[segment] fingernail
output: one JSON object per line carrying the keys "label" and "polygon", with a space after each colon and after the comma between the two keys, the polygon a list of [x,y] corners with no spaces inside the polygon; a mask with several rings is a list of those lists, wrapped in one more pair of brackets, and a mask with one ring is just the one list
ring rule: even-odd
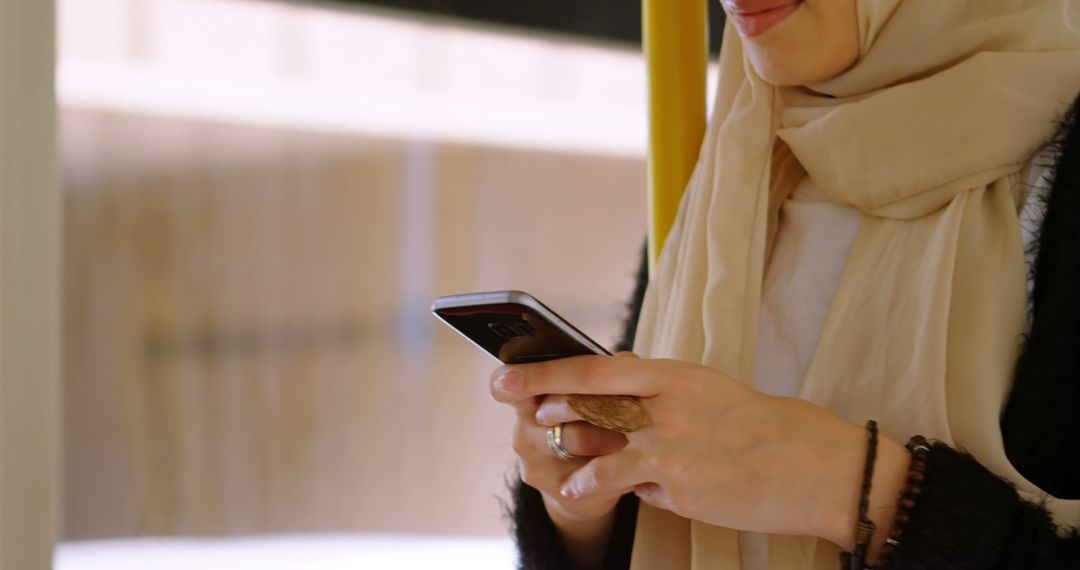
{"label": "fingernail", "polygon": [[568,483],[560,488],[561,495],[568,498],[576,498],[580,495],[574,484]]}
{"label": "fingernail", "polygon": [[505,392],[515,392],[520,391],[523,387],[523,380],[521,371],[511,369],[505,371],[496,379],[494,384],[496,389]]}

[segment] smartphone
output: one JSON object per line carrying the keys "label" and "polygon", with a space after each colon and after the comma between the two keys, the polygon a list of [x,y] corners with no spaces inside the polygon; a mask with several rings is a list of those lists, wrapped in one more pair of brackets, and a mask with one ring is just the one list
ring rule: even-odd
{"label": "smartphone", "polygon": [[528,293],[510,290],[446,296],[436,299],[430,308],[436,316],[474,344],[505,364],[518,364],[544,361],[579,355],[610,355],[608,351]]}

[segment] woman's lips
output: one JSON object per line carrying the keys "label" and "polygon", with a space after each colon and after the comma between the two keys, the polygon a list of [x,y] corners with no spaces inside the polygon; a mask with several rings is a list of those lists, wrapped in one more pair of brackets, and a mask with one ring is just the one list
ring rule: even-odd
{"label": "woman's lips", "polygon": [[741,6],[742,2],[732,1],[727,2],[729,9],[729,17],[732,21],[737,31],[741,36],[750,37],[761,35],[794,13],[802,3],[802,0],[789,0],[781,4],[770,7],[759,8],[755,7],[751,8]]}

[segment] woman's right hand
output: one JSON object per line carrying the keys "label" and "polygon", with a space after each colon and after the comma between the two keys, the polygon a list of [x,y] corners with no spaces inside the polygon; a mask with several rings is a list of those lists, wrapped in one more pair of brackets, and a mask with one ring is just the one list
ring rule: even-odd
{"label": "woman's right hand", "polygon": [[[566,402],[566,396],[555,395],[524,398],[506,403],[515,408],[516,416],[512,447],[518,458],[522,480],[542,493],[549,513],[558,525],[560,518],[567,521],[584,522],[603,518],[610,514],[620,497],[633,489],[621,490],[611,494],[583,499],[573,499],[561,496],[560,489],[570,475],[588,462],[591,457],[613,453],[622,449],[628,442],[623,434],[594,426],[583,421]],[[547,430],[562,423],[562,446],[577,457],[570,460],[559,460],[547,446]]]}
{"label": "woman's right hand", "polygon": [[[518,457],[521,475],[524,482],[542,492],[549,514],[574,521],[585,521],[602,518],[612,511],[621,496],[633,489],[622,489],[612,494],[584,499],[567,498],[560,493],[560,489],[572,473],[587,463],[592,457],[610,454],[620,450],[628,443],[624,434],[594,426],[583,421],[566,402],[566,395],[544,396],[541,401],[516,405],[517,417],[512,446]],[[562,423],[562,447],[577,457],[569,460],[559,460],[547,446],[547,430]]]}
{"label": "woman's right hand", "polygon": [[[633,492],[629,489],[585,498],[566,498],[559,492],[569,476],[588,462],[592,457],[614,453],[622,449],[628,443],[626,435],[587,424],[569,405],[565,395],[538,396],[507,400],[504,394],[500,400],[516,409],[512,447],[518,457],[520,475],[524,482],[541,492],[547,512],[558,531],[574,568],[592,568],[601,566],[615,521],[614,509],[623,494]],[[561,443],[564,449],[578,457],[568,460],[559,460],[547,446],[547,429],[563,423]],[[516,379],[503,377],[497,372],[491,383],[493,394],[499,383]]]}
{"label": "woman's right hand", "polygon": [[[541,492],[547,512],[558,531],[574,568],[594,568],[602,565],[615,520],[614,508],[623,494],[628,493],[633,489],[621,490],[610,494],[578,499],[563,496],[559,491],[570,475],[589,461],[591,457],[613,453],[622,449],[627,443],[626,435],[587,424],[571,409],[562,394],[524,399],[508,403],[516,409],[516,420],[513,439],[513,448],[518,457],[520,473],[523,481]],[[557,459],[547,445],[547,432],[549,428],[563,423],[561,443],[564,449],[578,457],[568,460]]]}

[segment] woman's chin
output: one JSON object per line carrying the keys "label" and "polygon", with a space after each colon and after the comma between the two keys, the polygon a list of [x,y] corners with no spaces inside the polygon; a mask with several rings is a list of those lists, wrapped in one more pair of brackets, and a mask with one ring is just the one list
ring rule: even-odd
{"label": "woman's chin", "polygon": [[812,49],[789,49],[784,46],[772,45],[760,45],[753,42],[746,42],[746,51],[755,70],[762,79],[771,84],[782,87],[808,85],[822,82],[837,76],[849,69],[858,59],[858,39],[849,46],[824,46],[819,44]]}
{"label": "woman's chin", "polygon": [[754,36],[741,38],[745,50],[759,76],[771,84],[779,86],[794,86],[818,83],[839,75],[852,66],[859,57],[859,36],[856,13],[853,2],[849,10],[838,10],[844,3],[826,4],[802,1],[790,15],[765,32]]}

